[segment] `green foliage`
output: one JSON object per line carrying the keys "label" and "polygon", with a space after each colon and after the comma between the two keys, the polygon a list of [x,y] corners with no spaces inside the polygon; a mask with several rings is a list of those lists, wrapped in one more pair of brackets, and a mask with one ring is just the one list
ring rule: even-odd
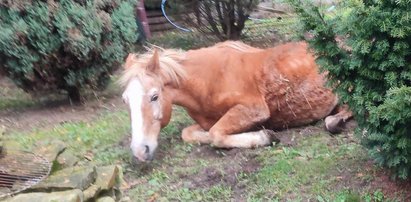
{"label": "green foliage", "polygon": [[87,87],[98,89],[105,87],[112,72],[119,67],[124,58],[138,38],[137,24],[135,20],[134,11],[136,0],[56,0],[46,1],[36,0],[34,1],[8,1],[0,4],[0,72],[4,72],[8,76],[20,87],[29,92],[36,92],[64,90],[78,94],[80,88]]}
{"label": "green foliage", "polygon": [[348,103],[354,113],[359,125],[357,132],[378,164],[392,168],[400,179],[406,179],[411,173],[411,81],[411,1],[392,0],[382,1],[354,0],[346,1],[338,5],[338,12],[324,14],[325,12],[310,4],[299,0],[288,0],[293,7],[303,23],[303,31],[309,31],[313,37],[309,40],[310,46],[318,56],[317,61],[323,70],[329,71],[329,83],[340,97],[342,102]]}

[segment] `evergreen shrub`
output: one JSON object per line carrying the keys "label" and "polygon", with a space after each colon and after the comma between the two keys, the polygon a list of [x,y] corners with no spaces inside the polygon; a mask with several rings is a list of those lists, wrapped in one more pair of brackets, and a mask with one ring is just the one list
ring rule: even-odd
{"label": "evergreen shrub", "polygon": [[35,93],[65,90],[73,101],[80,101],[80,88],[89,87],[95,89],[102,89],[107,85],[111,73],[118,68],[138,38],[138,32],[135,14],[135,8],[136,0],[21,0],[17,1],[3,0],[0,3],[0,72],[11,78],[17,85],[26,91]]}
{"label": "evergreen shrub", "polygon": [[307,2],[300,0],[288,0],[301,20],[302,24],[302,33],[309,32],[312,38],[308,40],[311,48],[318,57],[317,62],[323,70],[328,71],[329,85],[333,87],[343,103],[348,103],[354,113],[359,126],[356,133],[361,139],[363,144],[368,148],[371,155],[379,165],[389,167],[394,171],[394,176],[403,179],[409,178],[411,171],[411,0],[354,0],[342,1],[337,6],[337,12],[319,8]]}

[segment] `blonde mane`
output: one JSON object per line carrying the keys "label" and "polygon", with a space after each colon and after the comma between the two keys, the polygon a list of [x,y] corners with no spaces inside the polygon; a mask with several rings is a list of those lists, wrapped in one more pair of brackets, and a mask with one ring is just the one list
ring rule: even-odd
{"label": "blonde mane", "polygon": [[147,75],[147,74],[159,78],[163,84],[165,80],[170,81],[174,84],[178,86],[180,84],[181,80],[186,78],[186,73],[181,64],[182,61],[185,60],[185,52],[180,50],[170,49],[157,49],[159,56],[159,72],[155,75],[147,70],[147,65],[151,60],[154,53],[153,47],[143,54],[130,54],[126,60],[125,67],[124,71],[119,81],[120,85],[125,86],[134,78],[140,79]]}
{"label": "blonde mane", "polygon": [[216,44],[215,47],[218,48],[229,48],[237,50],[241,52],[256,52],[261,51],[261,49],[253,47],[244,43],[240,41],[232,41],[228,40],[228,41],[221,42]]}

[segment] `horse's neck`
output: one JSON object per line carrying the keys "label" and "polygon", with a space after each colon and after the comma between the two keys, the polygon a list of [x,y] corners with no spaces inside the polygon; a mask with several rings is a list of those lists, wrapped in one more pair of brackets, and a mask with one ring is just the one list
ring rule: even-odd
{"label": "horse's neck", "polygon": [[185,83],[183,80],[180,86],[166,86],[164,92],[168,95],[166,95],[171,101],[173,105],[176,105],[181,106],[187,109],[193,109],[199,106],[198,105],[198,104],[194,98],[192,97],[191,92],[186,91],[185,87],[184,89]]}
{"label": "horse's neck", "polygon": [[190,89],[191,90],[189,81],[191,76],[191,72],[192,66],[187,65],[187,61],[190,60],[197,60],[190,55],[193,52],[195,52],[199,50],[195,50],[193,51],[189,51],[184,54],[186,54],[186,58],[183,63],[180,63],[186,74],[184,78],[180,78],[180,80],[178,84],[175,82],[169,82],[169,85],[166,85],[164,91],[167,95],[166,95],[171,101],[173,105],[176,105],[181,106],[187,109],[192,109],[190,108],[196,107],[197,103],[196,102],[193,98],[192,96],[194,92],[190,92]]}
{"label": "horse's neck", "polygon": [[[226,47],[228,48],[209,48],[189,51],[185,53],[187,58],[181,64],[187,74],[185,79],[182,79],[179,86],[174,85],[168,87],[167,91],[172,99],[173,104],[182,106],[189,110],[199,112],[203,109],[205,104],[204,99],[209,99],[208,92],[215,90],[218,92],[219,86],[213,85],[213,79],[221,76],[220,68],[223,68],[223,65],[233,65],[224,63],[229,62],[234,62],[236,57],[238,61],[245,59],[247,60],[248,69],[250,66],[250,60],[259,63],[255,65],[261,65],[258,59],[263,61],[267,54],[267,53],[261,49],[254,48],[243,51],[236,48]],[[225,73],[229,74],[237,71],[231,71]],[[246,58],[239,58],[244,57]]]}
{"label": "horse's neck", "polygon": [[[182,79],[179,86],[169,86],[164,92],[168,92],[173,104],[181,106],[193,112],[200,112],[204,107],[204,101],[209,95],[206,93],[209,92],[212,87],[207,85],[214,78],[220,76],[218,71],[221,66],[227,61],[225,57],[217,57],[223,55],[224,49],[216,51],[216,50],[205,52],[208,51],[204,49],[202,50],[196,50],[187,52],[187,60],[184,62],[183,67],[186,71],[187,75],[186,79]],[[265,57],[265,54],[259,49],[255,49],[261,52],[257,57],[261,58]],[[248,52],[251,54],[255,54],[255,50]],[[209,62],[209,58],[213,58],[213,62]],[[220,62],[216,62],[217,58],[221,60]],[[210,65],[212,66],[204,66],[198,64]],[[204,71],[205,67],[209,70]],[[230,50],[228,50],[232,52],[237,50]],[[204,55],[208,55],[208,57],[204,57]]]}

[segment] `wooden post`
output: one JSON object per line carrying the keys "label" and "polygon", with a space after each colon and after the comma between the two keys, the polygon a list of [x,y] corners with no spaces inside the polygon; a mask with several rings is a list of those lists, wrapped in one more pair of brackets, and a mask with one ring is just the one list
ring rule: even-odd
{"label": "wooden post", "polygon": [[151,34],[149,26],[148,21],[144,4],[144,0],[140,0],[137,6],[137,15],[140,20],[143,27],[143,29],[147,39],[151,38]]}

